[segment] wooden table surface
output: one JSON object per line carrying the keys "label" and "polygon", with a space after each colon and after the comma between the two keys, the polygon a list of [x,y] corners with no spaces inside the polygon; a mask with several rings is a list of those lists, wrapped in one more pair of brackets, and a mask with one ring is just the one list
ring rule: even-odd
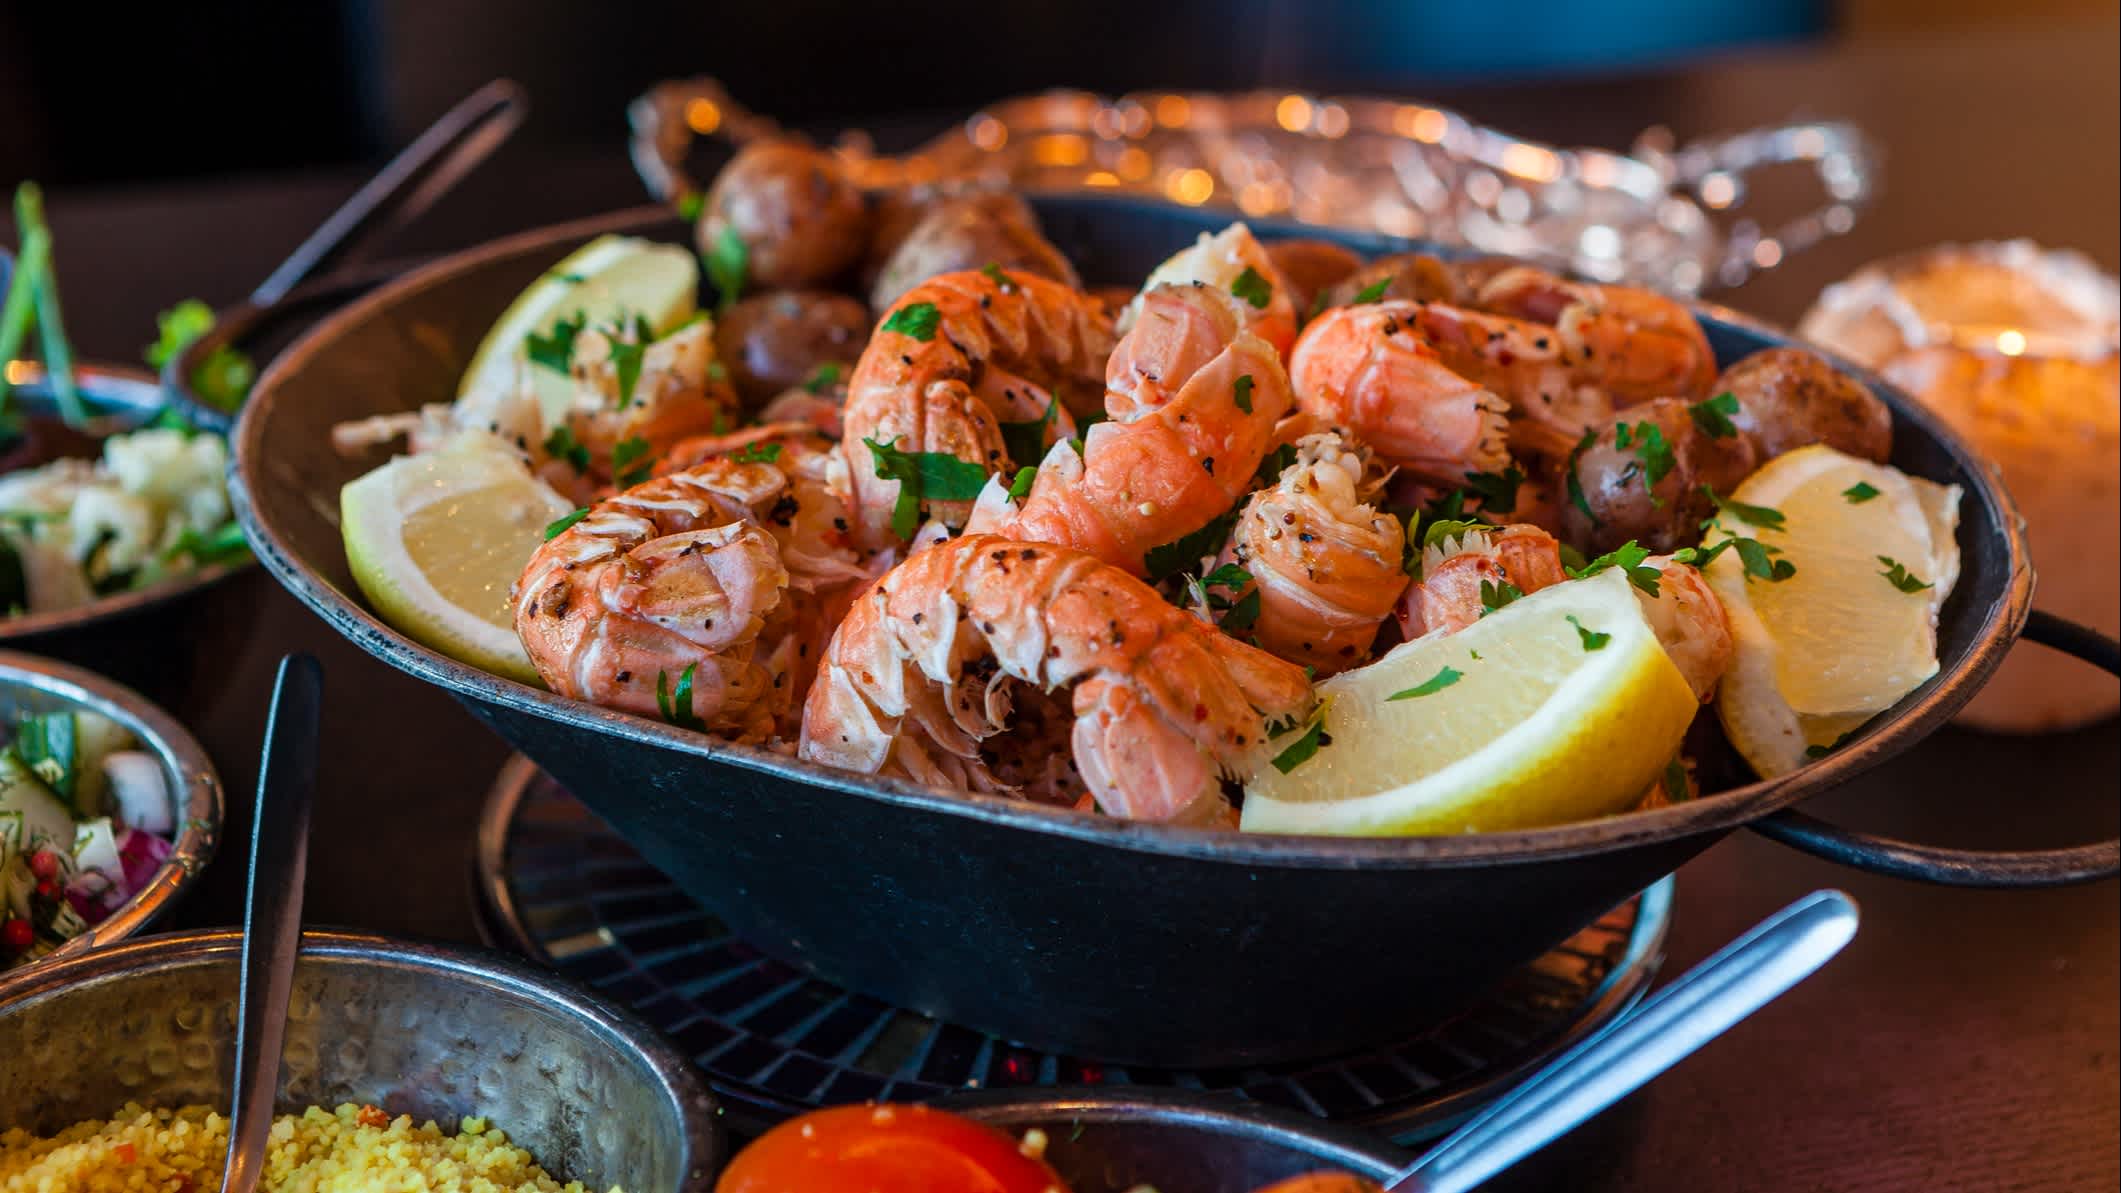
{"label": "wooden table surface", "polygon": [[[1651,1190],[2084,1190],[2116,1187],[2121,1106],[2116,884],[2018,894],[1940,889],[1854,874],[1741,833],[1680,871],[1667,972],[1691,965],[1773,909],[1811,888],[1841,886],[1863,905],[1859,938],[1819,976],[1497,1184],[1502,1189]],[[2106,32],[1881,42],[1741,57],[1657,75],[1438,96],[1480,118],[1557,142],[1625,146],[1643,126],[1662,121],[1684,138],[1808,116],[1853,118],[1887,150],[1885,193],[1854,231],[1721,298],[1773,321],[1792,322],[1818,288],[1865,260],[1943,240],[2023,235],[2084,250],[2111,270],[2117,263],[2117,39]],[[348,646],[259,574],[229,594],[242,623],[198,641],[170,642],[152,686],[206,741],[237,804],[249,803],[273,661],[286,650],[312,650],[327,666],[326,750],[307,905],[316,922],[468,941],[470,840],[481,797],[505,750],[451,700]],[[107,193],[63,192],[51,196],[62,282],[78,347],[89,357],[132,359],[152,336],[152,313],[186,294],[225,304],[255,284],[358,179],[334,174]],[[2032,741],[1949,731],[1808,810],[1907,837],[1952,844],[2027,848],[2113,836],[2121,781],[2121,732],[2111,723]],[[492,235],[640,200],[617,143],[578,155],[510,149],[395,246],[406,252],[460,247]],[[224,855],[178,918],[185,926],[235,922],[248,817],[237,810]]]}

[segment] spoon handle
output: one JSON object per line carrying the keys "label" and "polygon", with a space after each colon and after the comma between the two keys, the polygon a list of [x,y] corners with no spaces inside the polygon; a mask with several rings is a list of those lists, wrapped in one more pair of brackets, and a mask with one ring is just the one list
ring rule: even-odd
{"label": "spoon handle", "polygon": [[259,781],[246,901],[228,1158],[222,1193],[250,1193],[260,1185],[273,1117],[279,1065],[299,943],[311,800],[316,774],[321,681],[320,668],[314,657],[297,654],[282,659],[275,685]]}
{"label": "spoon handle", "polygon": [[420,214],[511,135],[524,118],[527,103],[522,88],[510,79],[496,79],[457,103],[368,181],[305,240],[249,297],[252,305],[270,307],[307,278],[343,263],[373,236],[400,225]]}
{"label": "spoon handle", "polygon": [[1854,936],[1859,919],[1855,903],[1840,891],[1822,890],[1802,898],[1766,920],[1593,1037],[1572,1048],[1460,1128],[1386,1185],[1386,1193],[1465,1193],[1528,1156],[1673,1065],[1816,971]]}

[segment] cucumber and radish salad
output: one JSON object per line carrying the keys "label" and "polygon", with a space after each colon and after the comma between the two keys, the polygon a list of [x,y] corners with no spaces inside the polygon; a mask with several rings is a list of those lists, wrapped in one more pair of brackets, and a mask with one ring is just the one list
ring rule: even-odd
{"label": "cucumber and radish salad", "polygon": [[35,960],[105,920],[148,882],[174,850],[175,804],[162,763],[118,723],[90,710],[69,710],[20,717],[0,752],[0,971]]}

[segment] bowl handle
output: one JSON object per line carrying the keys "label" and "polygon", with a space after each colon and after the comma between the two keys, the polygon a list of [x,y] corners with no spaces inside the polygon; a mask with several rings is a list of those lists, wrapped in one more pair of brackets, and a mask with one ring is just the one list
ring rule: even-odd
{"label": "bowl handle", "polygon": [[[2110,878],[2121,872],[2121,839],[2063,848],[2017,852],[1994,852],[1933,847],[1850,830],[1793,810],[1784,810],[1753,824],[1754,831],[1807,853],[1869,872],[1947,885],[2001,888],[2025,888],[2066,885]],[[2037,609],[2030,613],[2022,638],[2054,648],[2121,676],[2121,642]]]}

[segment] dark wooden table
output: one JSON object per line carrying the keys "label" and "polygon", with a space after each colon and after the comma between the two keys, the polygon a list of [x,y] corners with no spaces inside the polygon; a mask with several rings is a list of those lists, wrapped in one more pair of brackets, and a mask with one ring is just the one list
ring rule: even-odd
{"label": "dark wooden table", "polygon": [[[1818,977],[1497,1185],[1590,1190],[2085,1190],[2116,1187],[2121,1107],[2116,886],[1999,894],[1931,888],[1853,874],[1741,833],[1681,871],[1667,966],[1687,967],[1778,906],[1815,887],[1842,886],[1864,907],[1860,937]],[[2117,264],[2117,43],[2104,33],[1867,44],[1730,60],[1675,73],[1443,97],[1478,116],[1560,142],[1625,145],[1643,125],[1663,121],[1684,137],[1810,115],[1854,118],[1889,152],[1886,193],[1854,232],[1723,298],[1770,320],[1793,321],[1817,288],[1871,257],[1949,239],[2023,235],[2083,249],[2110,269]],[[327,666],[326,753],[308,900],[314,920],[394,933],[471,940],[470,840],[481,797],[505,751],[448,698],[349,647],[260,574],[248,577],[228,606],[241,625],[171,644],[170,702],[208,745],[237,804],[249,802],[272,665],[285,650],[314,651]],[[359,180],[306,176],[122,193],[52,195],[60,268],[76,338],[86,355],[130,360],[152,336],[152,313],[183,295],[235,300]],[[1999,847],[2063,844],[2113,835],[2121,786],[2121,730],[2107,725],[2035,740],[1946,732],[1895,764],[1810,805],[1811,811],[1922,840]],[[395,247],[427,252],[640,199],[617,144],[575,155],[510,150]],[[248,819],[239,809],[223,858],[178,918],[188,926],[235,921]]]}

